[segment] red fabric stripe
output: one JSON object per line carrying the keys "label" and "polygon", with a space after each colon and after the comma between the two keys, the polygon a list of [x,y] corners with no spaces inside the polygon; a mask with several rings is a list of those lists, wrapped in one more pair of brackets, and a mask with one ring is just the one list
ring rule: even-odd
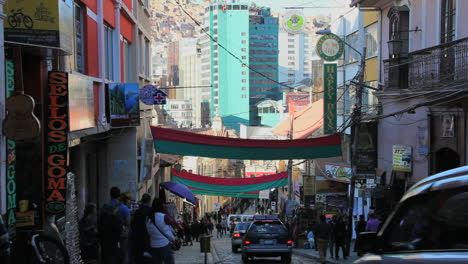
{"label": "red fabric stripe", "polygon": [[152,135],[155,140],[161,140],[177,142],[223,146],[236,147],[256,147],[260,148],[281,147],[287,148],[288,147],[309,147],[322,146],[341,145],[341,139],[340,134],[336,134],[317,138],[289,140],[262,140],[242,139],[205,135],[194,133],[170,129],[158,127],[151,127]]}
{"label": "red fabric stripe", "polygon": [[275,174],[267,175],[261,177],[247,178],[220,178],[204,176],[194,174],[187,172],[177,172],[173,167],[172,171],[172,175],[184,179],[202,183],[217,185],[244,185],[259,184],[284,179],[288,177],[288,172],[284,172]]}
{"label": "red fabric stripe", "polygon": [[[200,190],[206,191],[206,190],[193,187],[190,187],[188,186],[189,189]],[[259,194],[259,191],[254,191],[256,192],[243,192],[241,193],[246,193]]]}

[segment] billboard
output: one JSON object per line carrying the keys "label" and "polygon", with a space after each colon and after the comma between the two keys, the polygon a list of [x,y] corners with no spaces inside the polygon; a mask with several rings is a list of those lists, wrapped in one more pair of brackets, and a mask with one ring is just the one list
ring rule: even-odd
{"label": "billboard", "polygon": [[306,24],[302,8],[294,8],[296,9],[292,9],[285,14],[284,17],[283,28],[289,33],[295,34],[299,34],[302,33],[304,28]]}
{"label": "billboard", "polygon": [[96,123],[95,118],[93,82],[88,77],[74,74],[69,74],[69,101],[70,131],[72,131],[95,127]]}
{"label": "billboard", "polygon": [[41,46],[45,47],[58,48],[70,54],[72,48],[73,18],[73,10],[74,4],[72,0],[67,0],[59,1],[55,0],[23,1],[13,0],[8,2],[5,6],[6,20],[4,24],[5,30],[5,40],[29,45]]}
{"label": "billboard", "polygon": [[140,126],[140,116],[139,93],[139,87],[137,83],[109,83],[110,104],[111,126],[113,127],[117,127]]}

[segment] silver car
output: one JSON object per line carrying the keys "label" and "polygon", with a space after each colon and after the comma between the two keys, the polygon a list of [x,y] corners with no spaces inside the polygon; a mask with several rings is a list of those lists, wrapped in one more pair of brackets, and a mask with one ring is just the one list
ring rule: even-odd
{"label": "silver car", "polygon": [[443,264],[456,263],[468,263],[468,165],[440,173],[422,180],[417,183],[408,190],[378,233],[361,233],[359,240],[360,250],[368,253],[354,263],[358,264],[391,263],[391,264],[406,263],[422,263],[426,264],[437,263]]}
{"label": "silver car", "polygon": [[252,223],[250,222],[242,222],[237,224],[236,225],[236,226],[233,233],[231,238],[232,248],[232,252],[235,253],[237,252],[240,247],[241,249],[242,243],[242,241],[246,231],[250,225]]}

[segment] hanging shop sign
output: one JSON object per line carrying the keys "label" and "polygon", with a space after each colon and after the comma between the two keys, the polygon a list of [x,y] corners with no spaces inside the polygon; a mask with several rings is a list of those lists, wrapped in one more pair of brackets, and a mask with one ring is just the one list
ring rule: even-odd
{"label": "hanging shop sign", "polygon": [[305,26],[306,25],[302,8],[300,9],[296,9],[289,11],[284,15],[284,19],[283,28],[288,32],[293,34],[297,34],[302,33]]}
{"label": "hanging shop sign", "polygon": [[119,127],[140,126],[140,118],[139,95],[139,87],[137,83],[109,83],[110,102],[111,126],[114,127]]}
{"label": "hanging shop sign", "polygon": [[326,163],[325,165],[325,169],[326,177],[340,180],[348,182],[350,181],[352,172],[351,166],[343,164]]}
{"label": "hanging shop sign", "polygon": [[336,133],[337,113],[337,103],[336,105],[337,97],[337,64],[324,64],[324,134],[332,134]]}
{"label": "hanging shop sign", "polygon": [[334,34],[329,34],[322,36],[318,41],[316,47],[317,54],[323,59],[327,61],[335,61],[339,59],[343,54],[344,50],[344,43],[342,39],[336,35]]}
{"label": "hanging shop sign", "polygon": [[[9,233],[12,235],[16,232],[16,223],[17,221],[15,212],[16,210],[16,155],[15,148],[16,150],[16,145],[15,141],[7,139],[6,152],[7,157],[6,164],[7,171],[6,172],[6,194],[7,206],[6,221]],[[6,74],[6,98],[8,98],[12,95],[15,90],[14,72],[14,64],[12,60],[6,60],[5,64]],[[0,187],[0,192],[2,191]]]}
{"label": "hanging shop sign", "polygon": [[139,93],[140,97],[140,99],[144,104],[149,105],[162,105],[166,104],[167,94],[161,90],[157,89],[154,85],[147,85],[142,88],[141,88]]}
{"label": "hanging shop sign", "polygon": [[270,191],[270,189],[265,189],[267,190],[261,190],[259,193],[259,199],[269,199]]}
{"label": "hanging shop sign", "polygon": [[428,134],[427,127],[419,127],[418,125],[418,141],[419,151],[419,155],[428,155],[429,151],[428,140]]}
{"label": "hanging shop sign", "polygon": [[412,170],[412,147],[408,145],[393,145],[393,155],[392,170],[396,171],[411,172]]}
{"label": "hanging shop sign", "polygon": [[44,125],[45,147],[44,145],[45,155],[45,190],[46,204],[45,208],[48,213],[53,214],[58,214],[64,212],[66,207],[66,177],[68,170],[68,144],[69,122],[68,103],[69,77],[67,72],[58,72],[49,72],[47,89],[45,94]]}
{"label": "hanging shop sign", "polygon": [[39,1],[8,1],[5,12],[7,17],[5,23],[5,41],[18,43],[35,46],[58,49],[68,54],[71,53],[74,39],[71,34],[73,33],[73,11],[74,5],[72,0],[65,0],[61,1],[53,0],[43,0]]}
{"label": "hanging shop sign", "polygon": [[93,81],[89,77],[81,75],[75,74],[69,74],[69,109],[70,131],[74,131],[89,128],[95,127],[96,125],[95,117],[94,98],[94,92]]}
{"label": "hanging shop sign", "polygon": [[358,141],[356,148],[356,164],[357,178],[371,179],[375,179],[376,175],[377,161],[377,122],[361,122]]}

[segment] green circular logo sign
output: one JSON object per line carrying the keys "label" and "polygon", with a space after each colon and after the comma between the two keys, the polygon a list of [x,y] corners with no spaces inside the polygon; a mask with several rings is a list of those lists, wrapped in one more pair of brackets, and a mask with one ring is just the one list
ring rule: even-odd
{"label": "green circular logo sign", "polygon": [[328,34],[321,37],[317,43],[316,48],[317,54],[323,59],[327,61],[335,61],[341,57],[344,51],[344,43],[342,39],[336,35],[332,34]]}
{"label": "green circular logo sign", "polygon": [[297,34],[298,33],[302,32],[303,28],[305,24],[305,20],[301,12],[296,10],[295,11],[291,11],[285,14],[284,19],[284,27],[288,32]]}

